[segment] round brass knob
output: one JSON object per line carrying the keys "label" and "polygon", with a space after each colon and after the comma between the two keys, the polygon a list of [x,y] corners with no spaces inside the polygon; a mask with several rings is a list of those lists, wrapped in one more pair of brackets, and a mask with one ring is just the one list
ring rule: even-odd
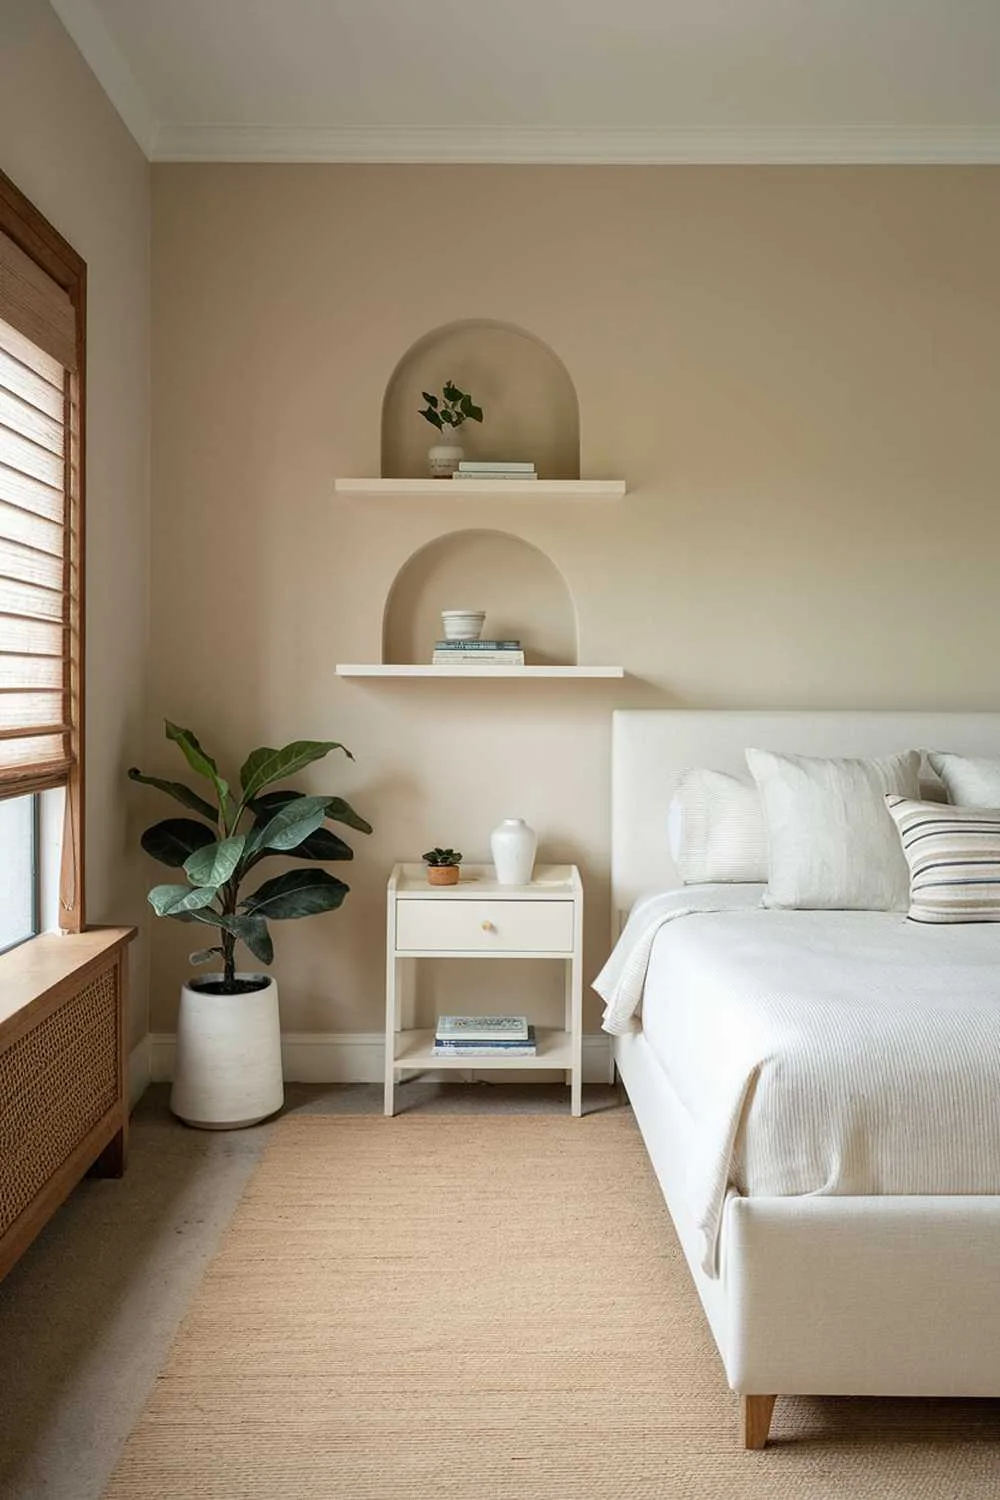
{"label": "round brass knob", "polygon": [[492,932],[496,930],[492,921],[485,920],[481,923],[483,932]]}

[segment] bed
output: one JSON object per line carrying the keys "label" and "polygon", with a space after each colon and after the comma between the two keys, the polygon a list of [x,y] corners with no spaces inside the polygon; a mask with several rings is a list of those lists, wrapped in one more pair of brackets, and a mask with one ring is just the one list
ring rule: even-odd
{"label": "bed", "polygon": [[[660,907],[681,907],[677,920],[632,918],[653,932],[637,967],[658,994],[648,1020],[615,1026],[614,1055],[733,1390],[740,1395],[744,1445],[764,1447],[777,1395],[1000,1396],[1000,1132],[996,1010],[1000,932],[993,926],[922,933],[892,913],[758,913],[755,891],[688,888],[683,896],[660,897]],[[663,996],[710,946],[718,1017],[711,1018],[712,986],[706,991],[706,1029],[731,1038],[737,1010],[724,1010],[741,951],[753,955],[745,977],[762,991],[769,958],[754,926],[763,915],[768,943],[793,943],[796,922],[814,923],[807,949],[854,954],[867,948],[895,999],[920,986],[922,958],[943,935],[956,961],[956,992],[974,1013],[961,1061],[965,1091],[959,1099],[935,1099],[924,1115],[905,1095],[927,1084],[897,1068],[886,1072],[886,1101],[877,1096],[878,1064],[905,1015],[888,1004],[867,1057],[871,1109],[882,1108],[896,1088],[920,1129],[882,1143],[883,1160],[869,1161],[859,1137],[861,1167],[824,1161],[821,1127],[830,1101],[820,1101],[802,1128],[815,1150],[802,1152],[801,1181],[768,1174],[767,1164],[742,1155],[735,1095],[749,1063],[734,1043],[720,1044],[718,1078],[707,1065],[705,1034],[689,1036]],[[809,756],[878,756],[914,746],[993,756],[1000,750],[1000,714],[758,713],[618,711],[613,719],[612,892],[616,934],[640,899],[680,886],[665,839],[668,809],[678,777],[692,765],[745,774],[744,749],[750,745]],[[857,1032],[822,1010],[824,995],[808,996],[820,1010],[828,1067],[841,1042],[863,1075],[867,1060]],[[953,1043],[947,1015],[925,1005],[921,1037],[928,1060]],[[801,1101],[810,1102],[809,1074],[797,1082]],[[851,1191],[852,1169],[865,1191]]]}

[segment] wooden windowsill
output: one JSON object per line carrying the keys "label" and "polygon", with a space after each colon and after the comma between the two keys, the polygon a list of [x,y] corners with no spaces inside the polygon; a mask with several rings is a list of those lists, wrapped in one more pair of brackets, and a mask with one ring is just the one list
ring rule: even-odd
{"label": "wooden windowsill", "polygon": [[46,1000],[56,1004],[64,992],[75,991],[93,974],[106,968],[110,960],[137,935],[135,927],[103,927],[76,934],[45,933],[27,940],[0,957],[0,1030],[17,1015],[39,1001]]}

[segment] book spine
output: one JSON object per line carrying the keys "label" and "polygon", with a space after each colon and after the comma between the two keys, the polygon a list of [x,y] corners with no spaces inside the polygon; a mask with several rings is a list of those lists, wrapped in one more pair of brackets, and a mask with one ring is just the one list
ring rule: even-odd
{"label": "book spine", "polygon": [[529,1023],[526,1014],[508,1014],[470,1015],[442,1014],[437,1017],[436,1029],[439,1034],[448,1033],[459,1035],[471,1033],[479,1036],[492,1033],[515,1038],[527,1036],[529,1029]]}
{"label": "book spine", "polygon": [[517,651],[521,649],[521,640],[501,640],[480,638],[475,640],[436,641],[434,645],[435,651]]}
{"label": "book spine", "polygon": [[524,652],[483,653],[471,654],[434,652],[431,665],[452,666],[525,666]]}
{"label": "book spine", "polygon": [[506,1043],[524,1045],[534,1042],[534,1027],[526,1024],[520,1026],[500,1029],[488,1026],[462,1028],[458,1031],[439,1024],[434,1035],[437,1043],[462,1045],[466,1044],[481,1045],[497,1043]]}
{"label": "book spine", "polygon": [[443,1057],[522,1057],[537,1056],[536,1045],[522,1045],[510,1047],[494,1047],[486,1045],[475,1046],[470,1044],[458,1046],[436,1046],[432,1049],[436,1055]]}
{"label": "book spine", "polygon": [[435,1046],[441,1050],[451,1050],[455,1048],[468,1046],[487,1047],[500,1051],[518,1047],[535,1046],[534,1034],[530,1034],[526,1037],[500,1039],[496,1038],[471,1036],[458,1038],[446,1038],[436,1037]]}
{"label": "book spine", "polygon": [[538,474],[501,470],[471,473],[456,471],[451,476],[453,480],[498,480],[529,481],[538,479]]}
{"label": "book spine", "polygon": [[459,465],[459,472],[471,474],[481,472],[503,471],[521,473],[535,473],[535,464],[518,461],[474,461],[462,460]]}

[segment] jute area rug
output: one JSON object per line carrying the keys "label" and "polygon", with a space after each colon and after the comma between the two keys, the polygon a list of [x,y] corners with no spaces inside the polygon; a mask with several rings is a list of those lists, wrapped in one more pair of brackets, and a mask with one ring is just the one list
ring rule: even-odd
{"label": "jute area rug", "polygon": [[106,1494],[106,1500],[524,1500],[921,1500],[1000,1496],[1000,1403],[787,1399],[777,1403],[771,1448],[748,1455],[736,1443],[736,1410],[631,1113],[614,1110],[577,1120],[542,1116],[298,1117],[280,1122],[185,1320]]}

